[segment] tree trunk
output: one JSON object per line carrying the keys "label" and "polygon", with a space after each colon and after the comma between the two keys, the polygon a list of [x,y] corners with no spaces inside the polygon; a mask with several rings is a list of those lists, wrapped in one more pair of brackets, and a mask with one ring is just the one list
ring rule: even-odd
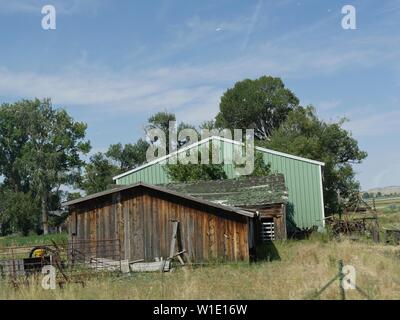
{"label": "tree trunk", "polygon": [[48,217],[47,198],[47,194],[48,193],[44,192],[41,199],[42,220],[43,228],[43,234],[46,235],[48,234]]}

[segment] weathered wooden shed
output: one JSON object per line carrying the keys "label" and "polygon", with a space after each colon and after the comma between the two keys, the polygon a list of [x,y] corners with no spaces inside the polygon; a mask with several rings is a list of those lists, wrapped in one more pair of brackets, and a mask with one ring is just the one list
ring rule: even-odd
{"label": "weathered wooden shed", "polygon": [[[173,221],[179,221],[179,235],[183,249],[187,252],[186,257],[192,262],[201,262],[215,259],[233,261],[247,261],[250,257],[249,253],[255,245],[253,221],[255,213],[251,211],[215,203],[161,187],[142,183],[137,183],[133,185],[119,187],[65,203],[69,210],[69,229],[70,237],[77,240],[93,240],[94,244],[97,240],[120,239],[122,259],[153,261],[158,258],[167,258],[170,254],[170,248],[173,232]],[[97,257],[102,255],[101,248],[98,248]]]}

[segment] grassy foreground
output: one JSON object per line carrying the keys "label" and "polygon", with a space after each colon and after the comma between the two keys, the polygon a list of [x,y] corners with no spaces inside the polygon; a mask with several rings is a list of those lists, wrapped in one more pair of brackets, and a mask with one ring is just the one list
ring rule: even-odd
{"label": "grassy foreground", "polygon": [[[0,299],[190,299],[304,299],[320,288],[336,275],[338,259],[343,259],[345,264],[351,264],[356,268],[357,274],[356,283],[373,299],[400,299],[400,247],[359,242],[343,241],[327,241],[321,238],[312,240],[279,242],[275,244],[282,260],[252,264],[212,265],[192,268],[184,270],[178,269],[170,273],[135,274],[112,278],[99,278],[87,281],[85,289],[77,284],[68,284],[66,288],[46,291],[38,285],[13,289],[6,283],[0,283]],[[339,299],[338,281],[337,281],[319,298],[324,299]],[[352,289],[346,292],[348,299],[361,299],[364,298]]]}

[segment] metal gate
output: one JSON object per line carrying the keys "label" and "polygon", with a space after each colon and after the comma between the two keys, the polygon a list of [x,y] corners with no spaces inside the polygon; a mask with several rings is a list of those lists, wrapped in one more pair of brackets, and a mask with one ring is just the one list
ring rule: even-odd
{"label": "metal gate", "polygon": [[120,243],[119,239],[101,240],[72,240],[64,243],[57,243],[53,242],[48,244],[0,248],[0,278],[9,277],[15,278],[21,276],[26,276],[39,273],[40,274],[44,266],[52,265],[61,273],[66,277],[77,272],[82,273],[92,271],[122,271],[122,263]]}

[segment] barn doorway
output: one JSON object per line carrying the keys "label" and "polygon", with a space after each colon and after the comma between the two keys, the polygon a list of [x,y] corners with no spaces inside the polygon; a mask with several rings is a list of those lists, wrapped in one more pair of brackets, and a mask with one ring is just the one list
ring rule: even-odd
{"label": "barn doorway", "polygon": [[257,226],[256,256],[256,261],[269,261],[280,260],[280,256],[278,251],[275,245],[275,240],[279,240],[279,232],[275,229],[277,228],[276,219],[273,217],[260,217],[257,222]]}

